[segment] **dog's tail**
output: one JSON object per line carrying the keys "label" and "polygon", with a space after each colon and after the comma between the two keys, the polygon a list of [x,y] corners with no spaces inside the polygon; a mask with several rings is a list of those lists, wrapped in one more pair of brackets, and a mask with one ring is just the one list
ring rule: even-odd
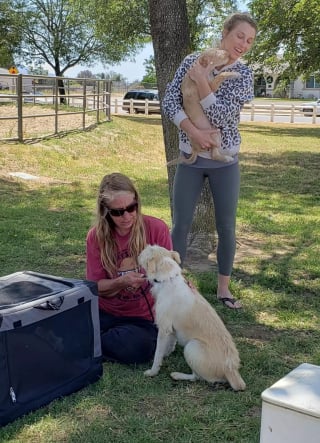
{"label": "dog's tail", "polygon": [[176,158],[172,160],[168,162],[167,161],[167,166],[171,166],[176,165],[180,162],[180,158]]}
{"label": "dog's tail", "polygon": [[237,369],[227,369],[225,373],[225,376],[227,380],[231,386],[235,391],[242,391],[246,389],[246,385],[240,374]]}
{"label": "dog's tail", "polygon": [[192,155],[188,158],[183,157],[181,156],[168,162],[167,161],[167,166],[170,166],[175,165],[179,163],[188,164],[192,164],[196,161],[197,157],[197,155],[196,153],[192,153]]}

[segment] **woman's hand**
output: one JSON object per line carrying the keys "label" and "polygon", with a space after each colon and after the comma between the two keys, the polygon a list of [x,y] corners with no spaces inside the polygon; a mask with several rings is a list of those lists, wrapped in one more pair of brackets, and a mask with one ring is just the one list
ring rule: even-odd
{"label": "woman's hand", "polygon": [[125,288],[135,289],[135,290],[142,286],[145,282],[146,278],[144,274],[133,271],[127,273],[122,277],[123,279],[123,283]]}
{"label": "woman's hand", "polygon": [[200,146],[204,151],[209,150],[214,147],[220,147],[221,141],[220,143],[221,137],[219,128],[205,129],[201,130],[195,127],[189,119],[186,119],[181,122],[180,127],[188,136],[190,140]]}
{"label": "woman's hand", "polygon": [[221,139],[220,130],[216,128],[211,128],[213,129],[199,130],[195,131],[191,137],[190,135],[190,139],[192,143],[195,143],[200,146],[202,150],[207,151],[205,150],[210,150],[215,147],[220,149],[221,143]]}
{"label": "woman's hand", "polygon": [[136,290],[140,287],[146,282],[146,278],[144,274],[132,271],[130,271],[121,276],[117,277],[113,279],[102,279],[98,281],[98,289],[99,295],[103,297],[110,298],[116,296],[121,290],[128,289],[132,291]]}

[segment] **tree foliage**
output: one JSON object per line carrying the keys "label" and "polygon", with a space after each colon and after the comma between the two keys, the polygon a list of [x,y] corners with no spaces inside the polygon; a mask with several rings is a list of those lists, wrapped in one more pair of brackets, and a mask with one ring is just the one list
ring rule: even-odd
{"label": "tree foliage", "polygon": [[41,64],[44,62],[51,66],[57,76],[62,76],[66,70],[80,63],[90,63],[99,56],[102,46],[95,36],[92,29],[92,25],[84,12],[80,2],[74,2],[70,0],[12,0],[15,11],[15,28],[18,33],[23,33],[23,39],[20,45],[18,53],[20,58],[24,64],[33,62]]}
{"label": "tree foliage", "polygon": [[142,84],[147,85],[155,85],[157,82],[157,78],[156,73],[154,56],[151,55],[148,59],[145,60],[144,64],[145,68],[145,72],[146,72],[142,80]]}
{"label": "tree foliage", "polygon": [[120,62],[125,59],[133,60],[136,53],[142,48],[146,41],[150,41],[150,26],[148,16],[148,4],[147,0],[81,0],[85,7],[88,15],[94,26],[96,36],[102,44],[104,51],[104,58],[114,63]]}
{"label": "tree foliage", "polygon": [[320,4],[319,0],[252,0],[249,4],[250,11],[257,20],[259,28],[259,32],[258,37],[253,49],[250,54],[250,60],[258,62],[261,64],[268,64],[275,67],[280,64],[292,80],[301,74],[307,75],[316,72],[320,70]]}
{"label": "tree foliage", "polygon": [[86,78],[90,79],[91,78],[95,78],[95,76],[92,72],[91,70],[87,69],[81,71],[77,74],[77,78]]}
{"label": "tree foliage", "polygon": [[[98,61],[104,64],[112,64],[131,57],[143,46],[149,31],[149,23],[147,18],[147,9],[144,13],[145,0],[141,0],[125,2],[121,0],[8,0],[0,2],[0,22],[1,26],[0,37],[3,48],[7,48],[6,53],[15,54],[17,61],[24,65],[31,64],[37,65],[48,64],[54,71],[57,76],[62,76],[67,70],[79,64],[85,66],[92,66]],[[10,29],[14,38],[9,34],[8,29]],[[2,29],[4,35],[6,39],[2,39]]]}
{"label": "tree foliage", "polygon": [[215,42],[219,41],[221,36],[222,24],[227,15],[237,10],[237,0],[186,0],[190,37],[192,51],[206,48],[212,46]]}
{"label": "tree foliage", "polygon": [[[89,7],[87,8],[96,27],[96,33],[100,41],[102,41],[107,49],[107,56],[115,62],[125,59],[133,60],[137,52],[147,41],[151,41],[150,6],[148,0],[87,0]],[[217,35],[217,31],[221,32],[221,24],[225,16],[236,9],[237,0],[186,0],[185,2],[189,32],[189,41],[190,39],[189,51],[202,48],[211,45],[213,37]],[[167,29],[167,23],[163,21],[158,24],[163,30]],[[163,7],[161,1],[158,7]]]}
{"label": "tree foliage", "polygon": [[[13,52],[16,57],[16,62],[25,65],[40,65],[47,64],[52,68],[57,76],[62,76],[70,68],[79,64],[83,66],[92,66],[98,61],[105,65],[117,63],[124,60],[133,60],[136,54],[151,37],[148,0],[1,0],[0,5],[0,22],[1,26],[0,35],[1,42],[0,55],[10,65],[13,61]],[[220,22],[220,18],[235,8],[235,0],[186,0],[190,37],[190,51],[210,44],[216,27]],[[166,23],[159,23],[164,28]]]}
{"label": "tree foliage", "polygon": [[[189,33],[189,47],[188,52],[190,52],[203,49],[213,45],[220,39],[221,34],[222,24],[226,16],[236,10],[237,3],[236,0],[215,0],[211,1],[205,0],[186,0],[185,2],[187,14],[187,18]],[[156,75],[154,58],[146,59],[146,75],[142,81],[152,83],[150,79],[153,79],[153,83],[156,83]],[[164,30],[166,26],[165,23],[161,23]]]}
{"label": "tree foliage", "polygon": [[15,21],[16,19],[12,3],[10,0],[2,0],[0,3],[0,66],[9,68],[10,66],[14,64],[14,53],[15,49],[19,44],[22,37],[21,32],[17,32],[15,25]]}
{"label": "tree foliage", "polygon": [[88,69],[84,69],[77,74],[77,78],[96,79],[107,80],[118,81],[116,82],[124,81],[124,77],[119,73],[117,73],[113,71],[108,71],[95,74],[90,70]]}

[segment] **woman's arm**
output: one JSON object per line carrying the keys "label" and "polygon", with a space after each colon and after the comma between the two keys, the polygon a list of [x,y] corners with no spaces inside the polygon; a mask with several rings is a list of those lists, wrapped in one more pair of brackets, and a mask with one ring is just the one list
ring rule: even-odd
{"label": "woman's arm", "polygon": [[[245,103],[253,100],[253,75],[250,69],[240,62],[234,66],[234,70],[240,74],[240,78],[227,80],[216,90],[211,89],[206,69],[198,63],[195,63],[190,70],[189,74],[192,80],[196,83],[200,99],[200,103],[211,124],[215,126],[221,127],[237,119],[241,109]],[[233,67],[230,67],[229,71],[233,71]]]}
{"label": "woman's arm", "polygon": [[172,81],[167,85],[164,97],[161,104],[165,115],[178,127],[180,127],[180,122],[185,119],[188,118],[184,111],[183,106],[183,99],[181,89],[181,85],[184,77],[188,70],[192,65],[197,58],[197,54],[191,54],[186,57],[183,61],[180,66],[177,70],[174,76]]}
{"label": "woman's arm", "polygon": [[97,282],[99,295],[103,297],[113,297],[120,291],[128,287],[138,288],[145,282],[145,278],[143,274],[132,271],[115,278],[108,278],[108,275],[101,262],[100,249],[96,238],[95,229],[91,229],[87,235],[86,246],[86,279]]}
{"label": "woman's arm", "polygon": [[185,132],[190,140],[204,147],[204,149],[209,148],[212,143],[212,133],[218,130],[200,130],[195,127],[186,114],[183,108],[183,98],[181,90],[181,86],[184,76],[194,63],[198,56],[197,54],[191,54],[185,58],[176,72],[172,82],[167,85],[164,98],[162,102],[162,107],[165,114],[177,127]]}
{"label": "woman's arm", "polygon": [[253,90],[253,75],[250,69],[246,66],[241,64],[241,65],[237,67],[236,71],[240,73],[240,77],[236,79],[226,80],[215,93],[211,93],[200,101],[200,103],[210,123],[221,128],[230,125],[238,125],[241,110],[244,104],[251,101],[254,97]]}
{"label": "woman's arm", "polygon": [[190,119],[186,119],[181,122],[180,127],[187,135],[190,140],[195,143],[203,147],[203,150],[207,150],[206,149],[211,147],[212,145],[212,141],[213,139],[212,134],[216,133],[221,131],[218,129],[200,130],[194,126]]}

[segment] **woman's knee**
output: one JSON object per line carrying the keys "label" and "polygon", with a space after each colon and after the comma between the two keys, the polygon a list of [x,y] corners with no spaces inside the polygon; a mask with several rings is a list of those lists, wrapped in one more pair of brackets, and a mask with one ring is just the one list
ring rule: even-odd
{"label": "woman's knee", "polygon": [[219,237],[231,238],[235,237],[236,225],[235,217],[234,219],[233,217],[226,220],[220,220],[216,219],[216,227],[217,233]]}
{"label": "woman's knee", "polygon": [[150,332],[143,330],[138,330],[141,328],[132,328],[130,324],[130,327],[118,327],[101,334],[101,341],[102,353],[105,360],[127,364],[135,364],[146,363],[152,359],[155,351],[156,343],[156,333],[152,331]]}

